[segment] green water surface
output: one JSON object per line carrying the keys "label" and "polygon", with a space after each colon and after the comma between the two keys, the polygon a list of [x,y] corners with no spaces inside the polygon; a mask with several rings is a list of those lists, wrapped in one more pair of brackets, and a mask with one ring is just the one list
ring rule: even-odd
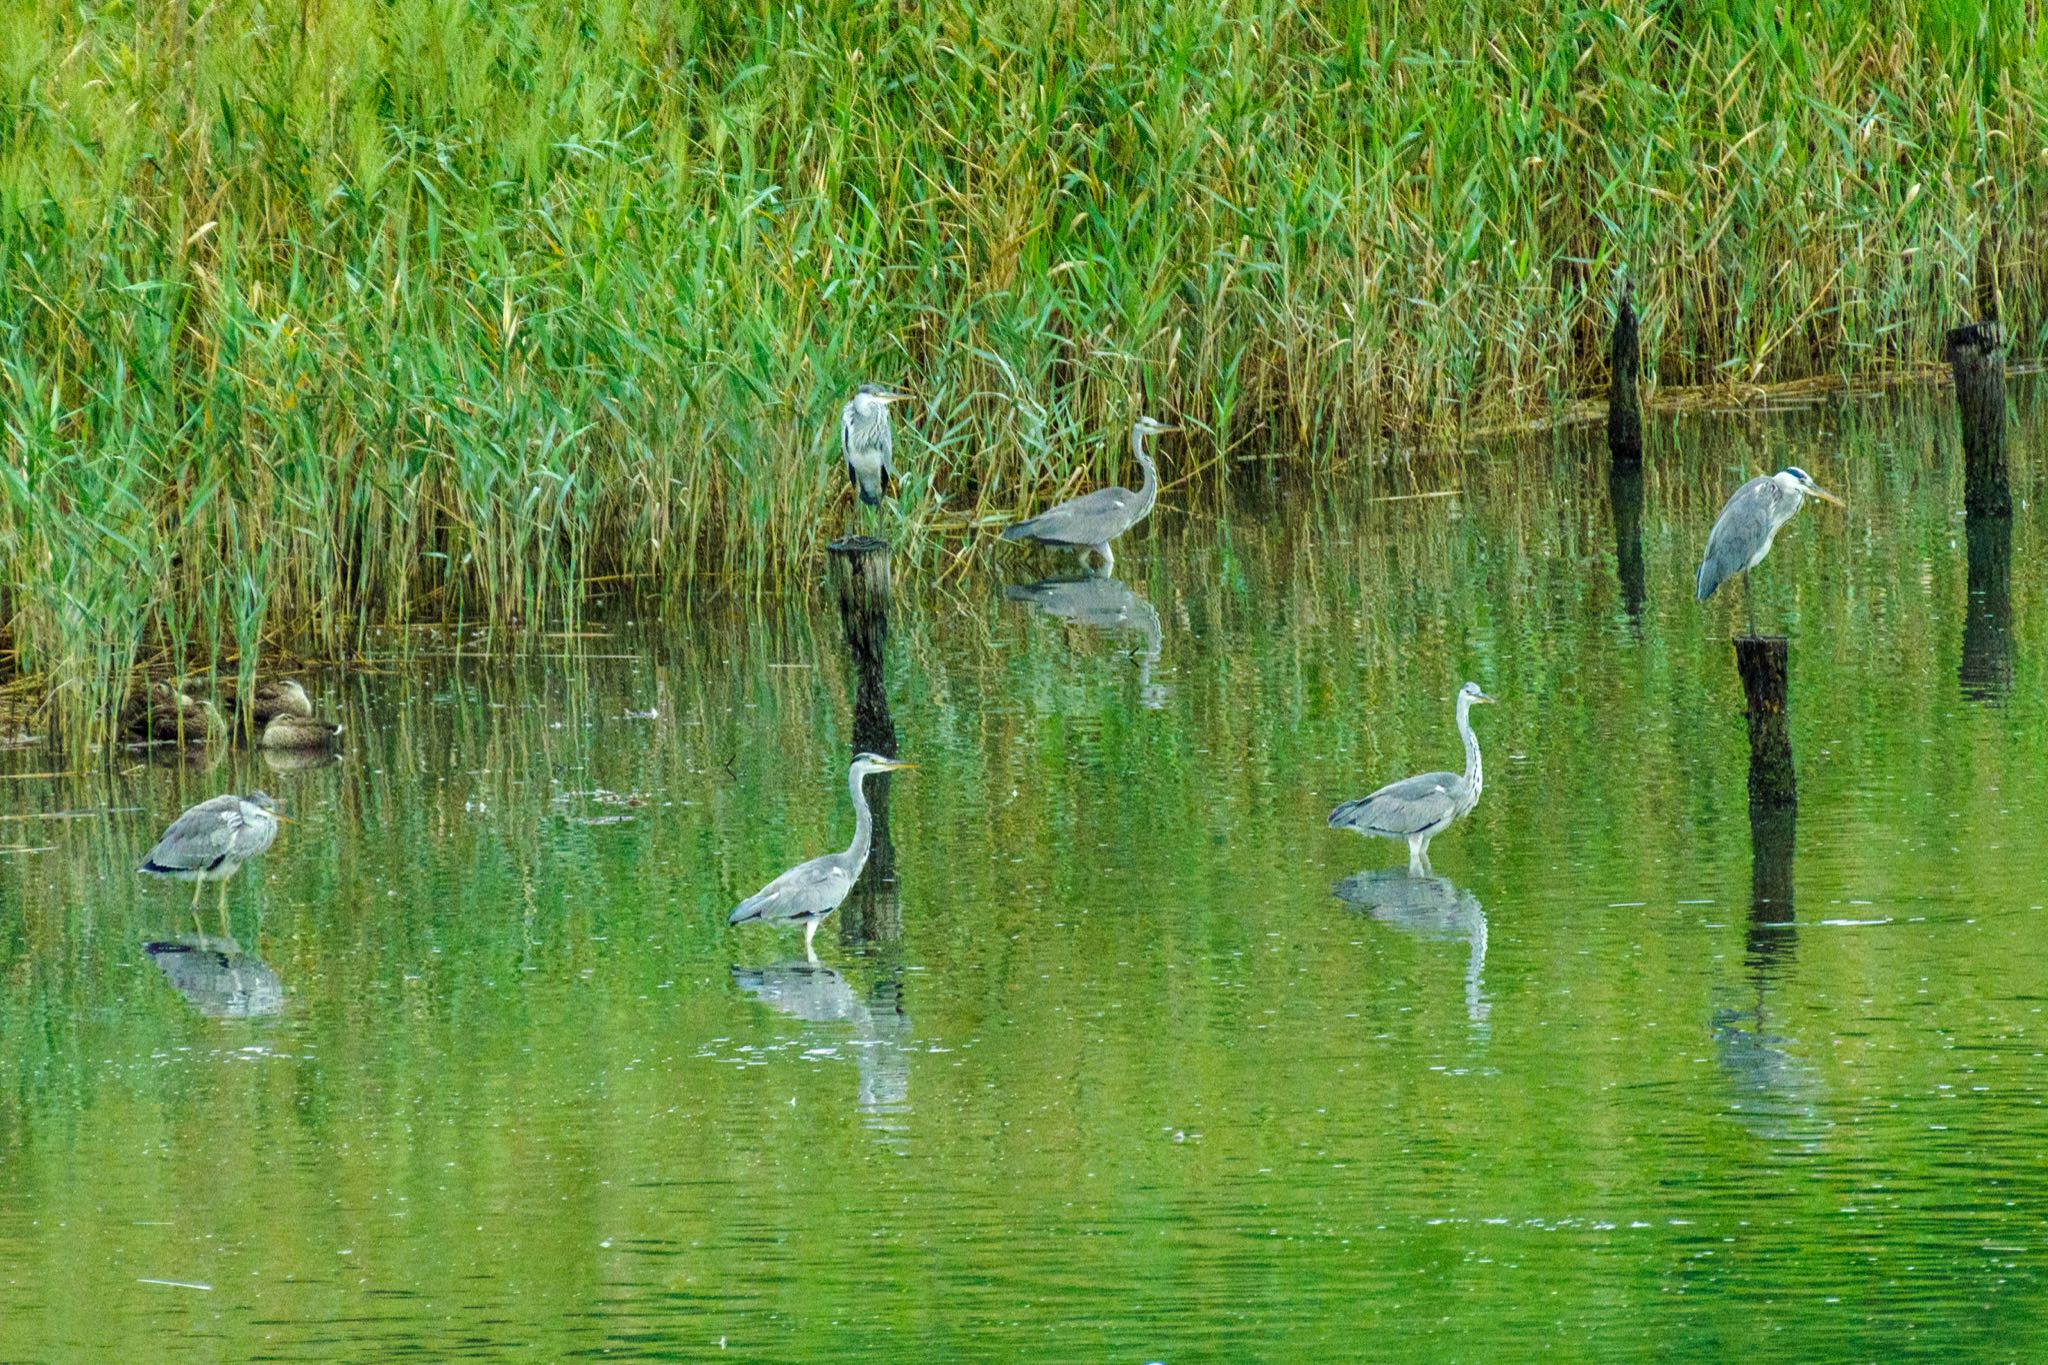
{"label": "green water surface", "polygon": [[[1119,553],[1118,583],[1033,604],[1004,591],[1071,566],[1010,545],[900,569],[888,685],[909,774],[893,780],[894,878],[824,927],[812,967],[794,933],[726,928],[729,907],[785,866],[849,838],[850,671],[823,587],[757,611],[609,604],[581,634],[514,649],[483,631],[412,632],[367,666],[307,678],[348,727],[338,764],[278,771],[247,750],[182,765],[128,754],[73,776],[41,749],[0,754],[0,1358],[10,1361],[472,1358],[1188,1360],[2048,1356],[2048,993],[2043,521],[2032,500],[2032,398],[2015,408],[2018,511],[2006,536],[1977,534],[1990,592],[1973,600],[1952,415],[1933,394],[1655,428],[1642,488],[1611,484],[1596,434],[1350,471],[1322,488],[1241,475],[1227,503],[1179,491]],[[1851,504],[1802,512],[1758,576],[1759,621],[1790,636],[1797,827],[1768,824],[1753,866],[1742,695],[1728,645],[1740,591],[1697,607],[1691,575],[1719,502],[1745,475],[1798,462]],[[257,785],[300,819],[232,888],[234,955],[143,951],[191,930],[184,889],[136,877],[138,857],[183,804]],[[1435,881],[1409,880],[1402,848],[1326,829],[1329,807],[1400,775],[1460,763],[1450,697],[1470,677],[1503,703],[1477,712],[1488,782],[1476,814],[1434,845]]]}

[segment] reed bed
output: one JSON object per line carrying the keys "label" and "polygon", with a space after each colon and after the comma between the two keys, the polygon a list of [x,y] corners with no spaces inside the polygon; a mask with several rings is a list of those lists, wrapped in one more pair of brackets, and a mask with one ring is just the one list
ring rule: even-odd
{"label": "reed bed", "polygon": [[180,673],[231,665],[246,680],[264,649],[347,655],[379,624],[424,619],[571,625],[594,584],[652,594],[770,591],[853,519],[836,458],[836,408],[862,379],[912,384],[923,398],[904,436],[903,554],[914,560],[1073,477],[1122,474],[1118,432],[1139,404],[1188,415],[1209,433],[1179,452],[1184,471],[1248,453],[1323,467],[1560,406],[1604,382],[1604,328],[1621,278],[1635,288],[1651,385],[1715,386],[1882,374],[1928,361],[1943,329],[1995,297],[2019,351],[2041,350],[2048,52],[2027,8],[2010,3],[1618,4],[1610,7],[1098,3],[998,0],[966,7],[342,0],[88,5],[29,0],[0,32],[1,672],[42,679],[53,725],[92,744],[140,660]]}

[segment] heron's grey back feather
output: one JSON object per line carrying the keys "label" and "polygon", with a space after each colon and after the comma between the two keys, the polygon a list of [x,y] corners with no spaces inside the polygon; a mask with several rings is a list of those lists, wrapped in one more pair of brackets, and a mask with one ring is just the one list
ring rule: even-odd
{"label": "heron's grey back feather", "polygon": [[1002,539],[1012,541],[1028,539],[1054,545],[1085,546],[1107,543],[1141,520],[1150,508],[1138,492],[1118,486],[1099,490],[1055,506],[1038,516],[1005,528]]}
{"label": "heron's grey back feather", "polygon": [[1462,774],[1435,771],[1394,782],[1368,795],[1339,805],[1329,816],[1329,826],[1392,838],[1405,838],[1428,831],[1440,830],[1476,805],[1476,795]]}
{"label": "heron's grey back feather", "polygon": [[1704,556],[1696,578],[1696,600],[1705,601],[1727,580],[1757,564],[1770,549],[1776,533],[1802,505],[1802,494],[1784,487],[1774,476],[1764,475],[1747,480],[1731,496],[1709,533]]}
{"label": "heron's grey back feather", "polygon": [[822,917],[838,907],[848,895],[860,869],[845,851],[819,856],[786,871],[736,907],[729,917],[729,925],[754,920],[766,922],[789,922]]}
{"label": "heron's grey back feather", "polygon": [[249,860],[270,848],[277,834],[277,822],[258,810],[253,818],[241,795],[226,794],[192,806],[178,817],[144,859],[141,870],[164,874],[195,873]]}

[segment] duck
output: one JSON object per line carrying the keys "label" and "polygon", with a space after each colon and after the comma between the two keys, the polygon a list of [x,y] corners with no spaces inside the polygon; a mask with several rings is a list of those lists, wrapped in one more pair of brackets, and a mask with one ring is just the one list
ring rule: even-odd
{"label": "duck", "polygon": [[313,706],[307,693],[300,683],[290,678],[257,684],[250,695],[250,709],[256,726],[260,729],[279,716],[312,717]]}
{"label": "duck", "polygon": [[211,702],[194,698],[167,680],[151,684],[146,693],[130,698],[120,712],[119,723],[122,734],[129,739],[142,742],[167,742],[203,743],[225,728]]}
{"label": "duck", "polygon": [[277,714],[272,717],[260,732],[258,747],[269,750],[304,750],[325,749],[336,742],[344,727],[338,722],[297,714]]}

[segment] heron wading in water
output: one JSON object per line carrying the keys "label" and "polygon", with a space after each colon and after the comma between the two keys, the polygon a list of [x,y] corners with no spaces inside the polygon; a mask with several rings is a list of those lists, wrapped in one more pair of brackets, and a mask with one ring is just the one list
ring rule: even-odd
{"label": "heron wading in water", "polygon": [[1142,471],[1142,483],[1136,491],[1114,485],[1060,504],[1039,515],[1006,528],[1001,537],[1006,541],[1029,541],[1048,546],[1073,549],[1099,558],[1103,574],[1114,569],[1112,541],[1148,516],[1156,501],[1158,489],[1157,469],[1145,446],[1146,438],[1179,429],[1142,415],[1131,428],[1131,450]]}
{"label": "heron wading in water", "polygon": [[845,851],[813,858],[783,873],[758,892],[741,902],[729,915],[729,926],[751,921],[777,924],[801,922],[805,927],[804,945],[807,956],[812,956],[812,943],[818,924],[845,901],[869,857],[874,821],[863,785],[870,774],[912,768],[916,765],[864,751],[855,757],[849,769],[848,779],[857,825],[852,843]]}
{"label": "heron wading in water", "polygon": [[1330,827],[1355,830],[1363,835],[1406,841],[1410,849],[1409,871],[1417,876],[1432,873],[1427,850],[1431,839],[1468,814],[1478,803],[1483,784],[1480,748],[1470,722],[1471,706],[1496,701],[1469,680],[1457,693],[1456,720],[1466,751],[1465,773],[1431,772],[1392,783],[1362,798],[1339,805],[1328,818]]}
{"label": "heron wading in water", "polygon": [[1728,501],[1711,530],[1696,581],[1696,599],[1704,603],[1728,579],[1738,572],[1742,573],[1750,636],[1756,635],[1749,574],[1770,551],[1776,534],[1798,511],[1808,496],[1846,507],[1842,499],[1818,486],[1804,470],[1793,465],[1770,475],[1754,477],[1740,486]]}
{"label": "heron wading in water", "polygon": [[197,928],[199,899],[206,881],[220,883],[219,911],[225,937],[227,922],[227,883],[244,863],[269,850],[276,837],[280,821],[275,801],[260,789],[244,795],[225,794],[185,809],[145,857],[138,870],[144,874],[194,882],[192,913]]}
{"label": "heron wading in water", "polygon": [[884,495],[901,484],[893,464],[893,435],[888,408],[892,404],[909,400],[913,395],[871,383],[863,383],[842,410],[840,428],[843,456],[849,478],[864,505],[879,507]]}

